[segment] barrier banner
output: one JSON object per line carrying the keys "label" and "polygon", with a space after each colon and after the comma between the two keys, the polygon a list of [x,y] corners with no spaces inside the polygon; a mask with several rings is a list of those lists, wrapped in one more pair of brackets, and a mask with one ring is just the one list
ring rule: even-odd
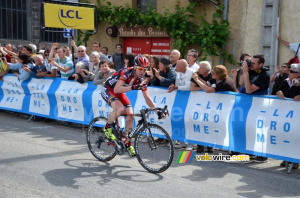
{"label": "barrier banner", "polygon": [[220,145],[225,149],[229,147],[229,130],[230,116],[235,100],[235,95],[218,95],[222,97],[218,97],[214,94],[210,94],[203,92],[191,92],[190,98],[187,105],[187,110],[185,116],[185,131],[187,131],[186,136],[186,140],[196,140],[196,141],[209,143],[212,145]]}
{"label": "barrier banner", "polygon": [[[149,116],[148,122],[162,126],[170,135],[173,139],[186,142],[250,154],[275,158],[300,163],[299,147],[300,137],[299,129],[300,103],[288,99],[282,100],[274,96],[256,96],[230,92],[214,93],[206,93],[202,91],[173,91],[169,94],[166,88],[149,86],[148,91],[156,106],[162,108],[167,105],[171,116],[159,121],[155,112]],[[26,81],[20,81],[10,74],[4,76],[0,84],[0,109],[10,110],[43,117],[88,125],[91,120],[97,116],[108,117],[112,110],[101,97],[102,86],[95,86],[92,82],[80,83],[59,78],[30,79]],[[126,93],[132,105],[134,113],[139,113],[139,110],[147,106],[142,91],[134,90]],[[119,118],[120,126],[125,128],[125,118]],[[135,118],[135,124],[139,117]]]}
{"label": "barrier banner", "polygon": [[0,97],[1,101],[0,104],[0,108],[7,109],[9,109],[13,111],[15,110],[20,111],[22,111],[23,103],[25,95],[23,87],[21,86],[22,80],[21,82],[14,76],[10,76],[6,75],[8,76],[3,77],[3,81],[1,81],[2,84],[1,89],[2,87],[2,92]]}

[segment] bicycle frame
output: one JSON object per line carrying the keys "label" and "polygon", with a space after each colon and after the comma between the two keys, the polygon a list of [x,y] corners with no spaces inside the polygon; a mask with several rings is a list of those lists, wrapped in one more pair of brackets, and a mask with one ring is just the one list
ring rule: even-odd
{"label": "bicycle frame", "polygon": [[[152,109],[143,109],[139,111],[142,113],[138,114],[133,114],[133,116],[140,117],[142,118],[138,121],[138,122],[137,126],[134,128],[132,130],[128,135],[129,142],[132,138],[132,137],[142,129],[146,129],[148,125],[147,118],[148,116],[149,118],[149,114],[151,111],[160,110],[162,109],[160,108],[154,108]],[[148,141],[148,144],[151,150],[156,148],[156,144],[153,138],[151,131],[149,130],[150,135],[151,139],[152,140]],[[116,133],[117,137],[121,137],[121,132],[120,128],[118,124],[118,122],[116,119],[116,125],[113,125],[113,127],[118,134],[117,135]],[[164,107],[163,112],[167,109],[167,106]],[[152,142],[154,144],[153,147],[151,146],[150,142]],[[120,115],[123,116],[128,116],[126,115]],[[147,133],[146,134],[147,136]]]}

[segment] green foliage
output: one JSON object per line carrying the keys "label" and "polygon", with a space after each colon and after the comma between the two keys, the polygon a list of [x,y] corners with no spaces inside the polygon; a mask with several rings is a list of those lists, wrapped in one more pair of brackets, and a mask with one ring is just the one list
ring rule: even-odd
{"label": "green foliage", "polygon": [[228,61],[232,62],[232,56],[226,53],[224,47],[230,32],[229,29],[229,25],[227,21],[221,19],[222,15],[223,5],[219,6],[215,13],[213,15],[213,19],[211,23],[206,21],[202,15],[199,19],[199,24],[196,24],[191,21],[194,17],[197,3],[193,2],[186,7],[180,7],[180,1],[178,1],[175,8],[175,12],[171,12],[167,9],[163,15],[158,13],[152,9],[148,9],[146,13],[142,14],[139,9],[130,8],[127,4],[123,7],[116,6],[112,6],[111,2],[103,0],[97,0],[98,16],[98,21],[107,21],[111,24],[116,25],[125,25],[126,27],[141,26],[153,26],[159,29],[169,32],[171,37],[176,41],[172,44],[172,48],[176,48],[184,54],[186,53],[188,47],[192,45],[199,45],[201,50],[200,53],[205,60],[207,56],[219,56],[221,55],[228,59]]}

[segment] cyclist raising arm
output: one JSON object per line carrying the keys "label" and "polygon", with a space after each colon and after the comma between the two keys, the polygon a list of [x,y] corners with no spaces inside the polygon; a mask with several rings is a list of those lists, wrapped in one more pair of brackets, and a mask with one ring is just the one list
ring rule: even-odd
{"label": "cyclist raising arm", "polygon": [[155,105],[148,92],[146,84],[143,84],[145,74],[149,65],[148,59],[142,55],[138,55],[135,59],[135,66],[133,67],[124,68],[116,72],[106,81],[101,94],[103,98],[113,110],[108,117],[108,121],[106,125],[104,130],[106,137],[112,140],[116,140],[116,138],[112,132],[111,125],[117,120],[120,115],[126,115],[126,120],[125,135],[126,139],[125,141],[127,149],[130,155],[133,156],[135,155],[135,151],[133,147],[129,141],[128,143],[128,134],[132,131],[133,125],[133,112],[131,104],[125,93],[134,90],[142,90],[145,101],[150,108],[154,108]]}

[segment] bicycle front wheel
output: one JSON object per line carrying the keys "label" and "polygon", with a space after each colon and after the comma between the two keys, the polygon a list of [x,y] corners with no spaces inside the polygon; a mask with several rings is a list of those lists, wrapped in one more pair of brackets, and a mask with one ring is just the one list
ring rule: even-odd
{"label": "bicycle front wheel", "polygon": [[95,117],[90,123],[87,130],[86,135],[88,147],[93,156],[100,161],[105,162],[111,160],[116,156],[115,145],[108,140],[105,135],[103,131],[104,126],[107,122],[107,118],[103,117]]}
{"label": "bicycle front wheel", "polygon": [[[150,124],[138,133],[135,142],[135,147],[137,158],[142,167],[148,171],[152,173],[159,173],[163,172],[168,169],[171,164],[173,160],[174,150],[173,144],[169,135],[163,128],[158,125],[154,124]],[[139,140],[144,136],[147,138],[141,141]]]}

